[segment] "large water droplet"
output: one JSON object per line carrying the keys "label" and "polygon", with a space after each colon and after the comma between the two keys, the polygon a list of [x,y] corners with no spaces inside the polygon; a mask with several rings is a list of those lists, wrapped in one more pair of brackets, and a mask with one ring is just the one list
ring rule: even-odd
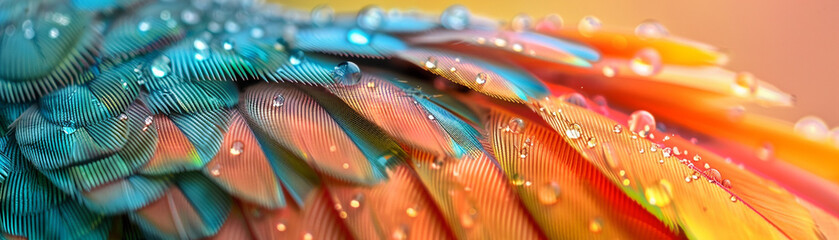
{"label": "large water droplet", "polygon": [[669,181],[663,179],[656,185],[651,186],[646,188],[644,193],[648,203],[661,207],[665,207],[671,202],[672,192],[672,186]]}
{"label": "large water droplet", "polygon": [[529,30],[532,28],[533,18],[526,14],[522,13],[517,15],[512,19],[510,27],[514,31],[520,32]]}
{"label": "large water droplet", "polygon": [[385,13],[383,9],[379,7],[374,5],[375,6],[368,6],[360,11],[357,17],[357,23],[360,28],[367,30],[377,30],[382,25],[385,20]]}
{"label": "large water droplet", "polygon": [[581,136],[581,126],[578,124],[574,123],[569,125],[567,130],[565,132],[566,136],[571,139],[579,139]]}
{"label": "large water droplet", "polygon": [[311,20],[313,25],[319,27],[323,27],[330,24],[333,20],[334,16],[334,10],[327,5],[319,5],[312,10],[311,15]]}
{"label": "large water droplet", "polygon": [[241,141],[237,141],[232,144],[230,149],[229,150],[230,154],[234,156],[238,156],[239,155],[243,152],[244,148],[244,143],[241,142]]}
{"label": "large water droplet", "polygon": [[668,36],[669,34],[668,30],[664,26],[658,22],[653,20],[647,20],[639,24],[635,29],[635,34],[640,37],[645,38],[660,38]]}
{"label": "large water droplet", "polygon": [[628,124],[630,131],[643,135],[641,136],[646,136],[649,132],[655,129],[656,123],[654,118],[652,114],[643,110],[639,110],[634,112],[629,116]]}
{"label": "large water droplet", "polygon": [[525,122],[522,119],[518,118],[513,118],[508,122],[506,127],[504,129],[505,131],[514,133],[518,133],[522,130],[523,130],[525,126]]}
{"label": "large water droplet", "polygon": [[445,10],[440,17],[440,21],[444,28],[456,30],[462,30],[466,28],[469,24],[470,20],[470,14],[469,10],[465,7],[461,5],[452,5]]}
{"label": "large water droplet", "polygon": [[809,139],[814,140],[822,140],[826,139],[829,135],[827,124],[821,119],[817,117],[813,116],[807,116],[802,118],[795,123],[794,128],[795,132]]}
{"label": "large water droplet", "polygon": [[555,204],[558,200],[561,192],[559,191],[561,190],[559,184],[555,182],[548,182],[538,188],[537,193],[538,198],[541,203],[547,205],[551,205]]}
{"label": "large water droplet", "polygon": [[357,28],[354,28],[348,31],[347,40],[351,43],[357,45],[367,45],[370,41],[370,37],[368,33],[362,30]]}
{"label": "large water droplet", "polygon": [[581,35],[588,37],[592,36],[594,32],[598,31],[602,27],[602,23],[601,22],[597,17],[591,16],[587,16],[583,18],[582,18],[578,24],[578,30]]}
{"label": "large water droplet", "polygon": [[705,171],[706,176],[710,179],[707,179],[712,182],[720,182],[721,180],[721,175],[719,171],[713,168],[712,168]]}
{"label": "large water droplet", "polygon": [[659,53],[655,49],[651,48],[645,48],[638,51],[630,61],[630,67],[632,71],[639,75],[644,76],[652,76],[658,73],[661,69],[661,59]]}
{"label": "large water droplet", "polygon": [[171,60],[165,55],[160,55],[152,61],[151,66],[152,75],[158,78],[162,78],[167,76],[171,71]]}
{"label": "large water droplet", "polygon": [[345,86],[349,86],[357,84],[361,80],[362,74],[360,68],[354,63],[349,61],[345,61],[337,65],[333,70],[331,74],[334,82],[341,84]]}

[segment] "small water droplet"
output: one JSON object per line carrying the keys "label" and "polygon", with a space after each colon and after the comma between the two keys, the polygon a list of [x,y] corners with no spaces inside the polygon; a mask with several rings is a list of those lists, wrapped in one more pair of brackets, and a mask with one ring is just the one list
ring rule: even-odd
{"label": "small water droplet", "polygon": [[359,13],[357,17],[357,24],[360,28],[368,30],[376,30],[381,27],[381,26],[385,20],[385,13],[383,9],[377,6],[373,5],[374,6],[368,6],[362,9]]}
{"label": "small water droplet", "polygon": [[655,205],[659,207],[663,207],[667,206],[671,202],[672,192],[672,187],[669,181],[665,180],[666,179],[661,179],[656,186],[654,185],[645,189],[644,194],[648,202],[649,203]]}
{"label": "small water droplet", "polygon": [[406,209],[406,213],[409,217],[413,217],[412,218],[417,216],[418,214],[417,210],[415,208],[411,207],[410,207]]}
{"label": "small water droplet", "polygon": [[120,114],[118,117],[118,118],[120,121],[124,121],[128,119],[128,116],[125,114]]}
{"label": "small water droplet", "polygon": [[729,189],[733,188],[732,187],[731,181],[727,179],[723,180],[723,186]]}
{"label": "small water droplet", "polygon": [[635,34],[640,37],[645,38],[660,38],[668,36],[669,34],[668,30],[664,26],[658,22],[653,20],[647,20],[639,24],[635,29]]}
{"label": "small water droplet", "polygon": [[238,156],[239,155],[243,152],[244,148],[244,144],[242,142],[238,141],[234,142],[229,150],[230,154],[234,156]]}
{"label": "small water droplet", "polygon": [[601,218],[600,217],[596,217],[596,218],[591,219],[589,223],[589,231],[593,233],[599,233],[602,231],[603,223]]}
{"label": "small water droplet", "polygon": [[49,31],[49,37],[53,39],[55,39],[59,37],[60,33],[58,29],[56,28],[51,28]]}
{"label": "small water droplet", "polygon": [[734,203],[735,202],[737,202],[737,197],[733,195],[730,197],[730,201]]}
{"label": "small water droplet", "polygon": [[514,43],[513,45],[512,43],[512,50],[516,52],[522,52],[524,48],[522,44],[518,43]]}
{"label": "small water droplet", "polygon": [[431,56],[427,58],[424,64],[425,67],[429,69],[436,69],[437,67],[437,61],[435,57],[431,57]]}
{"label": "small water droplet", "polygon": [[516,15],[512,20],[510,26],[513,31],[520,32],[527,31],[531,29],[533,20],[529,15],[521,13],[521,14]]}
{"label": "small water droplet", "polygon": [[602,68],[602,72],[604,76],[609,77],[614,77],[617,73],[617,68],[610,66],[607,65]]}
{"label": "small water droplet", "polygon": [[78,130],[73,126],[63,126],[61,129],[62,132],[68,135],[71,134],[72,134]]}
{"label": "small water droplet", "polygon": [[220,176],[221,172],[220,171],[221,165],[219,164],[215,164],[210,170],[211,175],[214,176]]}
{"label": "small water droplet", "polygon": [[747,72],[739,72],[736,76],[734,81],[732,85],[732,91],[736,94],[742,96],[748,96],[754,94],[756,91],[758,86],[758,82],[751,73]]}
{"label": "small water droplet", "polygon": [[756,152],[756,156],[761,160],[766,161],[768,161],[772,159],[774,154],[774,148],[772,144],[767,142],[765,143],[764,143],[758,148]]}
{"label": "small water droplet", "polygon": [[165,55],[160,55],[152,61],[151,66],[152,75],[158,78],[162,78],[167,76],[171,71],[171,60]]}
{"label": "small water droplet", "polygon": [[794,126],[794,131],[808,139],[815,140],[823,140],[828,138],[829,132],[827,124],[821,119],[817,117],[813,116],[805,116],[797,121]]}
{"label": "small water droplet", "polygon": [[286,231],[287,229],[287,227],[285,223],[281,222],[279,223],[277,223],[276,226],[277,231],[282,232]]}
{"label": "small water droplet", "polygon": [[494,39],[493,42],[497,47],[505,47],[507,44],[507,40],[499,37]]}
{"label": "small water droplet", "polygon": [[313,235],[310,233],[305,233],[303,236],[303,240],[311,240],[313,239]]}
{"label": "small water droplet", "polygon": [[345,86],[349,86],[357,84],[361,80],[362,74],[360,68],[353,62],[346,61],[339,64],[333,69],[332,76],[334,82]]}
{"label": "small water droplet", "polygon": [[515,186],[519,186],[523,185],[525,181],[524,177],[517,173],[514,173],[511,177],[511,183]]}
{"label": "small water droplet", "polygon": [[357,193],[350,202],[350,207],[354,208],[358,208],[360,207],[362,202],[363,202],[364,197],[363,193]]}
{"label": "small water droplet", "polygon": [[444,28],[455,30],[462,30],[466,28],[469,24],[470,20],[470,14],[469,10],[465,7],[461,5],[452,5],[443,12],[440,17],[440,22]]}
{"label": "small water droplet", "polygon": [[658,73],[661,69],[661,58],[659,54],[655,49],[651,48],[645,48],[638,51],[633,57],[630,61],[630,67],[632,71],[639,75],[644,76],[652,76]]}
{"label": "small water droplet", "polygon": [[370,35],[366,32],[365,31],[358,28],[354,28],[349,30],[347,36],[347,40],[351,43],[357,45],[365,45],[369,44],[370,40]]}
{"label": "small water droplet", "polygon": [[181,12],[181,20],[185,23],[189,24],[190,25],[200,22],[200,15],[198,14],[194,11],[190,9],[186,9]]}
{"label": "small water droplet", "polygon": [[480,85],[484,85],[488,80],[489,78],[488,74],[484,73],[485,72],[481,72],[479,73],[478,73],[475,79],[475,82]]}
{"label": "small water droplet", "polygon": [[299,50],[295,50],[291,52],[291,53],[288,60],[290,64],[294,65],[298,65],[301,64],[305,57],[304,52]]}
{"label": "small water droplet", "polygon": [[579,139],[581,136],[581,126],[578,124],[574,123],[569,125],[567,130],[565,132],[566,136],[571,139]]}
{"label": "small water droplet", "polygon": [[233,49],[234,47],[234,42],[231,40],[227,40],[222,43],[222,44],[223,49],[228,51]]}
{"label": "small water droplet", "polygon": [[658,163],[659,161],[659,164],[663,164],[666,162],[662,159],[659,159]]}
{"label": "small water droplet", "polygon": [[224,27],[225,31],[229,33],[235,33],[239,32],[241,28],[237,22],[230,20],[226,21],[225,20]]}
{"label": "small water droplet", "polygon": [[435,118],[432,114],[428,114],[427,117],[429,120],[435,120]]}
{"label": "small water droplet", "polygon": [[144,120],[144,128],[143,126],[142,131],[147,131],[152,123],[153,123],[153,117],[151,116],[147,116]]}
{"label": "small water droplet", "polygon": [[693,161],[699,161],[701,160],[701,156],[697,155],[696,154],[693,158]]}
{"label": "small water droplet", "polygon": [[584,36],[589,37],[593,36],[593,32],[599,31],[602,26],[601,20],[596,17],[592,16],[587,16],[583,18],[582,18],[578,24],[578,30],[580,34]]}
{"label": "small water droplet", "polygon": [[138,30],[142,32],[146,32],[150,30],[151,26],[149,22],[143,21],[142,21],[138,23]]}
{"label": "small water droplet", "polygon": [[621,133],[623,128],[622,125],[616,124],[615,126],[614,124],[613,131],[615,133]]}
{"label": "small water droplet", "polygon": [[320,5],[316,7],[311,11],[311,20],[313,25],[319,27],[323,27],[332,23],[334,16],[334,10],[327,5]]}
{"label": "small water droplet", "polygon": [[272,105],[274,107],[282,107],[284,104],[285,99],[283,95],[279,94],[273,98]]}
{"label": "small water droplet", "polygon": [[595,137],[590,137],[589,139],[588,137],[587,143],[587,147],[589,148],[593,148],[597,145],[597,141]]}
{"label": "small water droplet", "polygon": [[559,199],[561,191],[559,184],[555,182],[551,181],[539,187],[537,191],[537,195],[540,202],[545,205],[552,205],[556,203]]}
{"label": "small water droplet", "polygon": [[690,183],[692,180],[691,176],[687,176],[686,178],[685,176],[685,181],[686,183]]}

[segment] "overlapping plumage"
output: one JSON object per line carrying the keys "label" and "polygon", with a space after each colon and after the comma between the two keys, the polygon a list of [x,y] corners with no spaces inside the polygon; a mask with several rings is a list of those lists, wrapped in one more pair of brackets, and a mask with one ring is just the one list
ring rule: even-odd
{"label": "overlapping plumage", "polygon": [[471,14],[467,8],[455,4],[440,15],[367,6],[358,13],[337,13],[324,5],[307,13],[252,1],[90,1],[40,0],[0,2],[0,134],[0,238],[57,239],[149,238],[156,239],[495,239],[687,239],[820,239],[838,237],[839,215],[839,165],[813,160],[839,157],[835,143],[810,139],[794,132],[790,124],[746,112],[742,106],[790,106],[792,96],[748,74],[724,69],[727,57],[710,46],[672,37],[658,23],[644,23],[635,34],[600,27],[597,18],[587,17],[579,27],[560,26],[554,14],[531,26],[528,18],[505,24]]}

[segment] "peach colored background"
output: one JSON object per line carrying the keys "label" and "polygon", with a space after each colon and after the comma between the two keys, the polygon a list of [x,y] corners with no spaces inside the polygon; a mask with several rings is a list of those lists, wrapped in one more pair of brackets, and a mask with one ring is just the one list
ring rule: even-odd
{"label": "peach colored background", "polygon": [[328,4],[338,11],[355,11],[368,4],[376,4],[385,8],[414,8],[435,12],[441,11],[453,3],[463,4],[475,13],[506,20],[519,13],[526,13],[537,19],[549,13],[559,13],[564,19],[566,24],[576,24],[582,16],[593,15],[601,19],[605,27],[631,28],[646,19],[654,19],[665,25],[672,34],[704,42],[724,49],[730,57],[729,67],[736,70],[746,70],[788,92],[797,95],[797,106],[793,108],[761,109],[748,109],[792,121],[806,115],[815,115],[823,118],[831,128],[839,125],[839,81],[834,80],[839,73],[839,18],[839,0],[804,0],[800,1],[780,0],[617,0],[520,0],[498,1],[474,0],[411,0],[395,1],[373,0],[350,1],[344,0],[291,0],[277,2],[307,10],[321,4]]}

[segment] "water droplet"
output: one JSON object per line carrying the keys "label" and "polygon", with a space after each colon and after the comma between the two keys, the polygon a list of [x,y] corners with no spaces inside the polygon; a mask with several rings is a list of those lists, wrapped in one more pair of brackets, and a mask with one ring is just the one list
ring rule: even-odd
{"label": "water droplet", "polygon": [[615,126],[614,124],[613,131],[615,133],[621,133],[623,128],[622,125],[616,124]]}
{"label": "water droplet", "polygon": [[693,161],[699,161],[701,160],[701,156],[697,155],[696,154],[693,158]]}
{"label": "water droplet", "polygon": [[430,57],[427,58],[424,64],[425,67],[429,69],[436,69],[437,67],[437,62],[436,58],[430,56]]}
{"label": "water droplet", "polygon": [[142,32],[146,32],[151,29],[149,28],[151,27],[149,22],[143,21],[142,21],[138,23],[138,30]]}
{"label": "water droplet", "polygon": [[429,114],[428,116],[427,114],[427,118],[430,120],[435,120],[435,117],[433,115]]}
{"label": "water droplet", "polygon": [[376,86],[375,82],[371,81],[367,83],[367,87],[370,88],[374,88]]}
{"label": "water droplet", "polygon": [[659,161],[659,164],[663,164],[666,162],[662,159],[659,159],[658,163]]}
{"label": "water droplet", "polygon": [[239,24],[234,21],[230,20],[226,21],[225,20],[224,27],[225,31],[229,33],[236,33],[240,31],[240,27]]}
{"label": "water droplet", "polygon": [[685,176],[685,181],[686,183],[690,183],[692,180],[691,176],[687,176],[686,178]]}
{"label": "water droplet", "polygon": [[358,28],[354,28],[348,31],[347,40],[351,43],[357,45],[365,45],[369,44],[370,40],[370,37],[368,33]]}
{"label": "water droplet", "polygon": [[355,208],[359,208],[362,202],[363,202],[364,196],[362,193],[357,193],[350,202],[350,207]]}
{"label": "water droplet", "polygon": [[201,19],[200,20],[200,15],[198,14],[194,11],[190,9],[186,9],[181,12],[181,20],[185,23],[189,24],[190,25],[198,23]]}
{"label": "water droplet", "polygon": [[599,233],[602,231],[603,223],[601,218],[597,217],[592,219],[591,219],[589,223],[589,231],[593,233]]}
{"label": "water droplet", "polygon": [[540,202],[545,205],[553,205],[558,201],[561,191],[559,184],[555,182],[551,181],[539,187],[537,191],[537,195]]}
{"label": "water droplet", "polygon": [[580,34],[587,37],[591,37],[592,36],[594,32],[598,31],[602,27],[602,23],[601,22],[597,17],[591,16],[587,16],[583,18],[582,18],[578,24],[578,30]]}
{"label": "water droplet", "polygon": [[277,231],[282,232],[283,232],[287,230],[287,227],[285,223],[279,222],[281,223],[277,223],[276,226]]}
{"label": "water droplet", "polygon": [[661,69],[661,58],[659,54],[655,49],[651,48],[645,48],[638,51],[633,57],[630,61],[630,67],[632,71],[639,75],[644,76],[652,76],[658,73]]}
{"label": "water droplet", "polygon": [[362,9],[359,13],[357,17],[357,25],[361,28],[367,30],[377,30],[383,23],[385,19],[385,13],[383,9],[377,6],[373,5],[374,6],[368,6]]}
{"label": "water droplet", "polygon": [[319,27],[323,27],[330,24],[333,20],[334,16],[334,10],[327,5],[319,5],[312,10],[311,15],[311,20],[313,25]]}
{"label": "water droplet", "polygon": [[756,156],[761,160],[766,161],[768,161],[772,159],[774,154],[774,148],[772,144],[767,142],[765,143],[764,143],[758,148],[756,152]]}
{"label": "water droplet", "polygon": [[313,235],[310,233],[305,233],[303,236],[303,240],[311,240],[313,239]]}
{"label": "water droplet", "polygon": [[516,15],[512,20],[510,26],[512,30],[518,32],[527,31],[531,29],[533,20],[529,15],[521,13],[521,14]]}
{"label": "water droplet", "polygon": [[593,148],[597,145],[597,141],[595,137],[590,137],[587,142],[587,147],[589,148]]}
{"label": "water droplet", "polygon": [[417,210],[414,208],[410,207],[406,209],[406,213],[409,217],[413,217],[412,218],[417,216],[418,214]]}
{"label": "water droplet", "polygon": [[228,51],[233,49],[234,47],[234,42],[231,40],[227,40],[222,43],[222,44],[223,49]]}
{"label": "water droplet", "polygon": [[574,92],[575,93],[572,93],[566,94],[560,97],[561,100],[568,103],[584,108],[589,109],[588,104],[585,98],[582,94]]}
{"label": "water droplet", "polygon": [[714,182],[719,182],[721,179],[721,175],[719,171],[715,169],[712,168],[705,171],[705,175],[709,178],[709,181]]}
{"label": "water droplet", "polygon": [[229,150],[230,154],[234,156],[236,156],[240,155],[243,151],[244,145],[242,142],[238,141],[237,141],[235,142],[234,142]]}
{"label": "water droplet", "polygon": [[460,215],[460,222],[463,228],[469,229],[470,228],[474,226],[475,222],[475,215],[468,212],[465,212]]}
{"label": "water droplet", "polygon": [[604,159],[609,167],[614,170],[615,170],[619,169],[620,165],[620,161],[619,157],[616,152],[610,144],[606,143],[602,143],[601,148]]}
{"label": "water droplet", "polygon": [[118,117],[118,118],[120,121],[124,121],[128,119],[128,116],[125,114],[120,114]]}
{"label": "water droplet", "polygon": [[668,36],[669,34],[668,30],[664,26],[658,22],[653,20],[647,20],[639,24],[635,29],[635,34],[640,37],[645,38],[660,38]]}
{"label": "water droplet", "polygon": [[513,45],[512,43],[512,50],[516,52],[522,52],[524,48],[522,44],[518,43],[514,43]]}
{"label": "water droplet", "polygon": [[758,82],[751,73],[747,72],[741,72],[736,75],[735,80],[732,85],[732,89],[735,94],[742,96],[748,96],[754,94],[756,91],[758,86]]}
{"label": "water droplet", "polygon": [[57,39],[55,38],[59,37],[60,33],[58,29],[56,28],[51,28],[49,31],[49,37],[53,39]]}
{"label": "water droplet", "polygon": [[143,126],[142,131],[147,131],[152,123],[153,123],[153,117],[151,116],[147,116],[144,120],[144,128]]}
{"label": "water droplet", "polygon": [[63,126],[61,129],[62,132],[68,135],[71,134],[72,134],[78,130],[73,126],[71,125],[66,125],[68,126]]}
{"label": "water droplet", "polygon": [[250,32],[251,37],[256,39],[260,39],[264,37],[265,33],[265,31],[260,27],[253,27]]}
{"label": "water droplet", "polygon": [[518,133],[525,128],[525,123],[522,119],[518,118],[512,118],[507,124],[506,128],[504,128],[505,131],[514,133]]}
{"label": "water droplet", "polygon": [[158,78],[162,78],[167,76],[171,71],[171,60],[165,55],[160,55],[152,61],[151,66],[152,75]]}
{"label": "water droplet", "polygon": [[737,197],[733,195],[730,197],[730,201],[733,202],[737,202]]}
{"label": "water droplet", "polygon": [[517,173],[514,173],[511,177],[511,183],[515,186],[520,186],[524,184],[525,182],[525,181],[524,177]]}
{"label": "water droplet", "polygon": [[617,73],[617,68],[610,66],[607,65],[602,68],[602,72],[604,76],[609,77],[614,77]]}
{"label": "water droplet", "polygon": [[339,64],[333,69],[332,76],[334,82],[341,84],[345,86],[349,86],[357,84],[361,80],[362,74],[360,69],[354,62],[346,61]]}
{"label": "water droplet", "polygon": [[654,185],[645,189],[644,194],[648,202],[649,203],[655,205],[659,207],[663,207],[667,206],[671,202],[672,192],[672,187],[669,181],[665,180],[666,179],[661,179],[656,186]]}
{"label": "water droplet", "polygon": [[563,19],[560,15],[556,14],[550,14],[542,18],[537,25],[537,29],[547,31],[555,31],[561,29],[564,24],[564,20]]}
{"label": "water droplet", "polygon": [[480,85],[484,85],[488,80],[489,78],[488,74],[484,73],[485,72],[481,72],[479,73],[478,73],[475,79],[475,82]]}
{"label": "water droplet", "polygon": [[505,47],[507,44],[507,40],[499,37],[494,39],[493,42],[497,47]]}
{"label": "water droplet", "polygon": [[301,64],[305,57],[304,52],[299,50],[295,50],[291,52],[291,53],[288,60],[290,64],[294,65],[298,65]]}
{"label": "water droplet", "polygon": [[401,225],[401,226],[396,228],[393,232],[392,235],[392,239],[399,240],[409,239],[408,238],[408,230],[409,230],[407,225]]}
{"label": "water droplet", "polygon": [[453,5],[449,7],[441,14],[440,21],[444,28],[455,30],[462,30],[466,28],[469,24],[470,18],[470,14],[469,10],[465,7],[461,5]]}
{"label": "water droplet", "polygon": [[727,179],[723,180],[723,186],[729,189],[733,188],[732,187],[731,181]]}
{"label": "water droplet", "polygon": [[272,105],[274,107],[282,107],[284,104],[285,99],[283,95],[279,94],[273,98]]}
{"label": "water droplet", "polygon": [[[211,175],[214,176],[220,176],[221,173],[220,172],[221,165],[219,164],[215,164],[210,170]],[[258,211],[257,214],[259,214]]]}
{"label": "water droplet", "polygon": [[829,131],[826,123],[821,119],[817,117],[813,116],[805,116],[796,122],[794,126],[794,131],[808,139],[815,140],[823,140],[829,137]]}
{"label": "water droplet", "polygon": [[578,124],[574,123],[569,125],[567,130],[565,132],[566,136],[571,139],[579,139],[581,136],[581,126]]}

